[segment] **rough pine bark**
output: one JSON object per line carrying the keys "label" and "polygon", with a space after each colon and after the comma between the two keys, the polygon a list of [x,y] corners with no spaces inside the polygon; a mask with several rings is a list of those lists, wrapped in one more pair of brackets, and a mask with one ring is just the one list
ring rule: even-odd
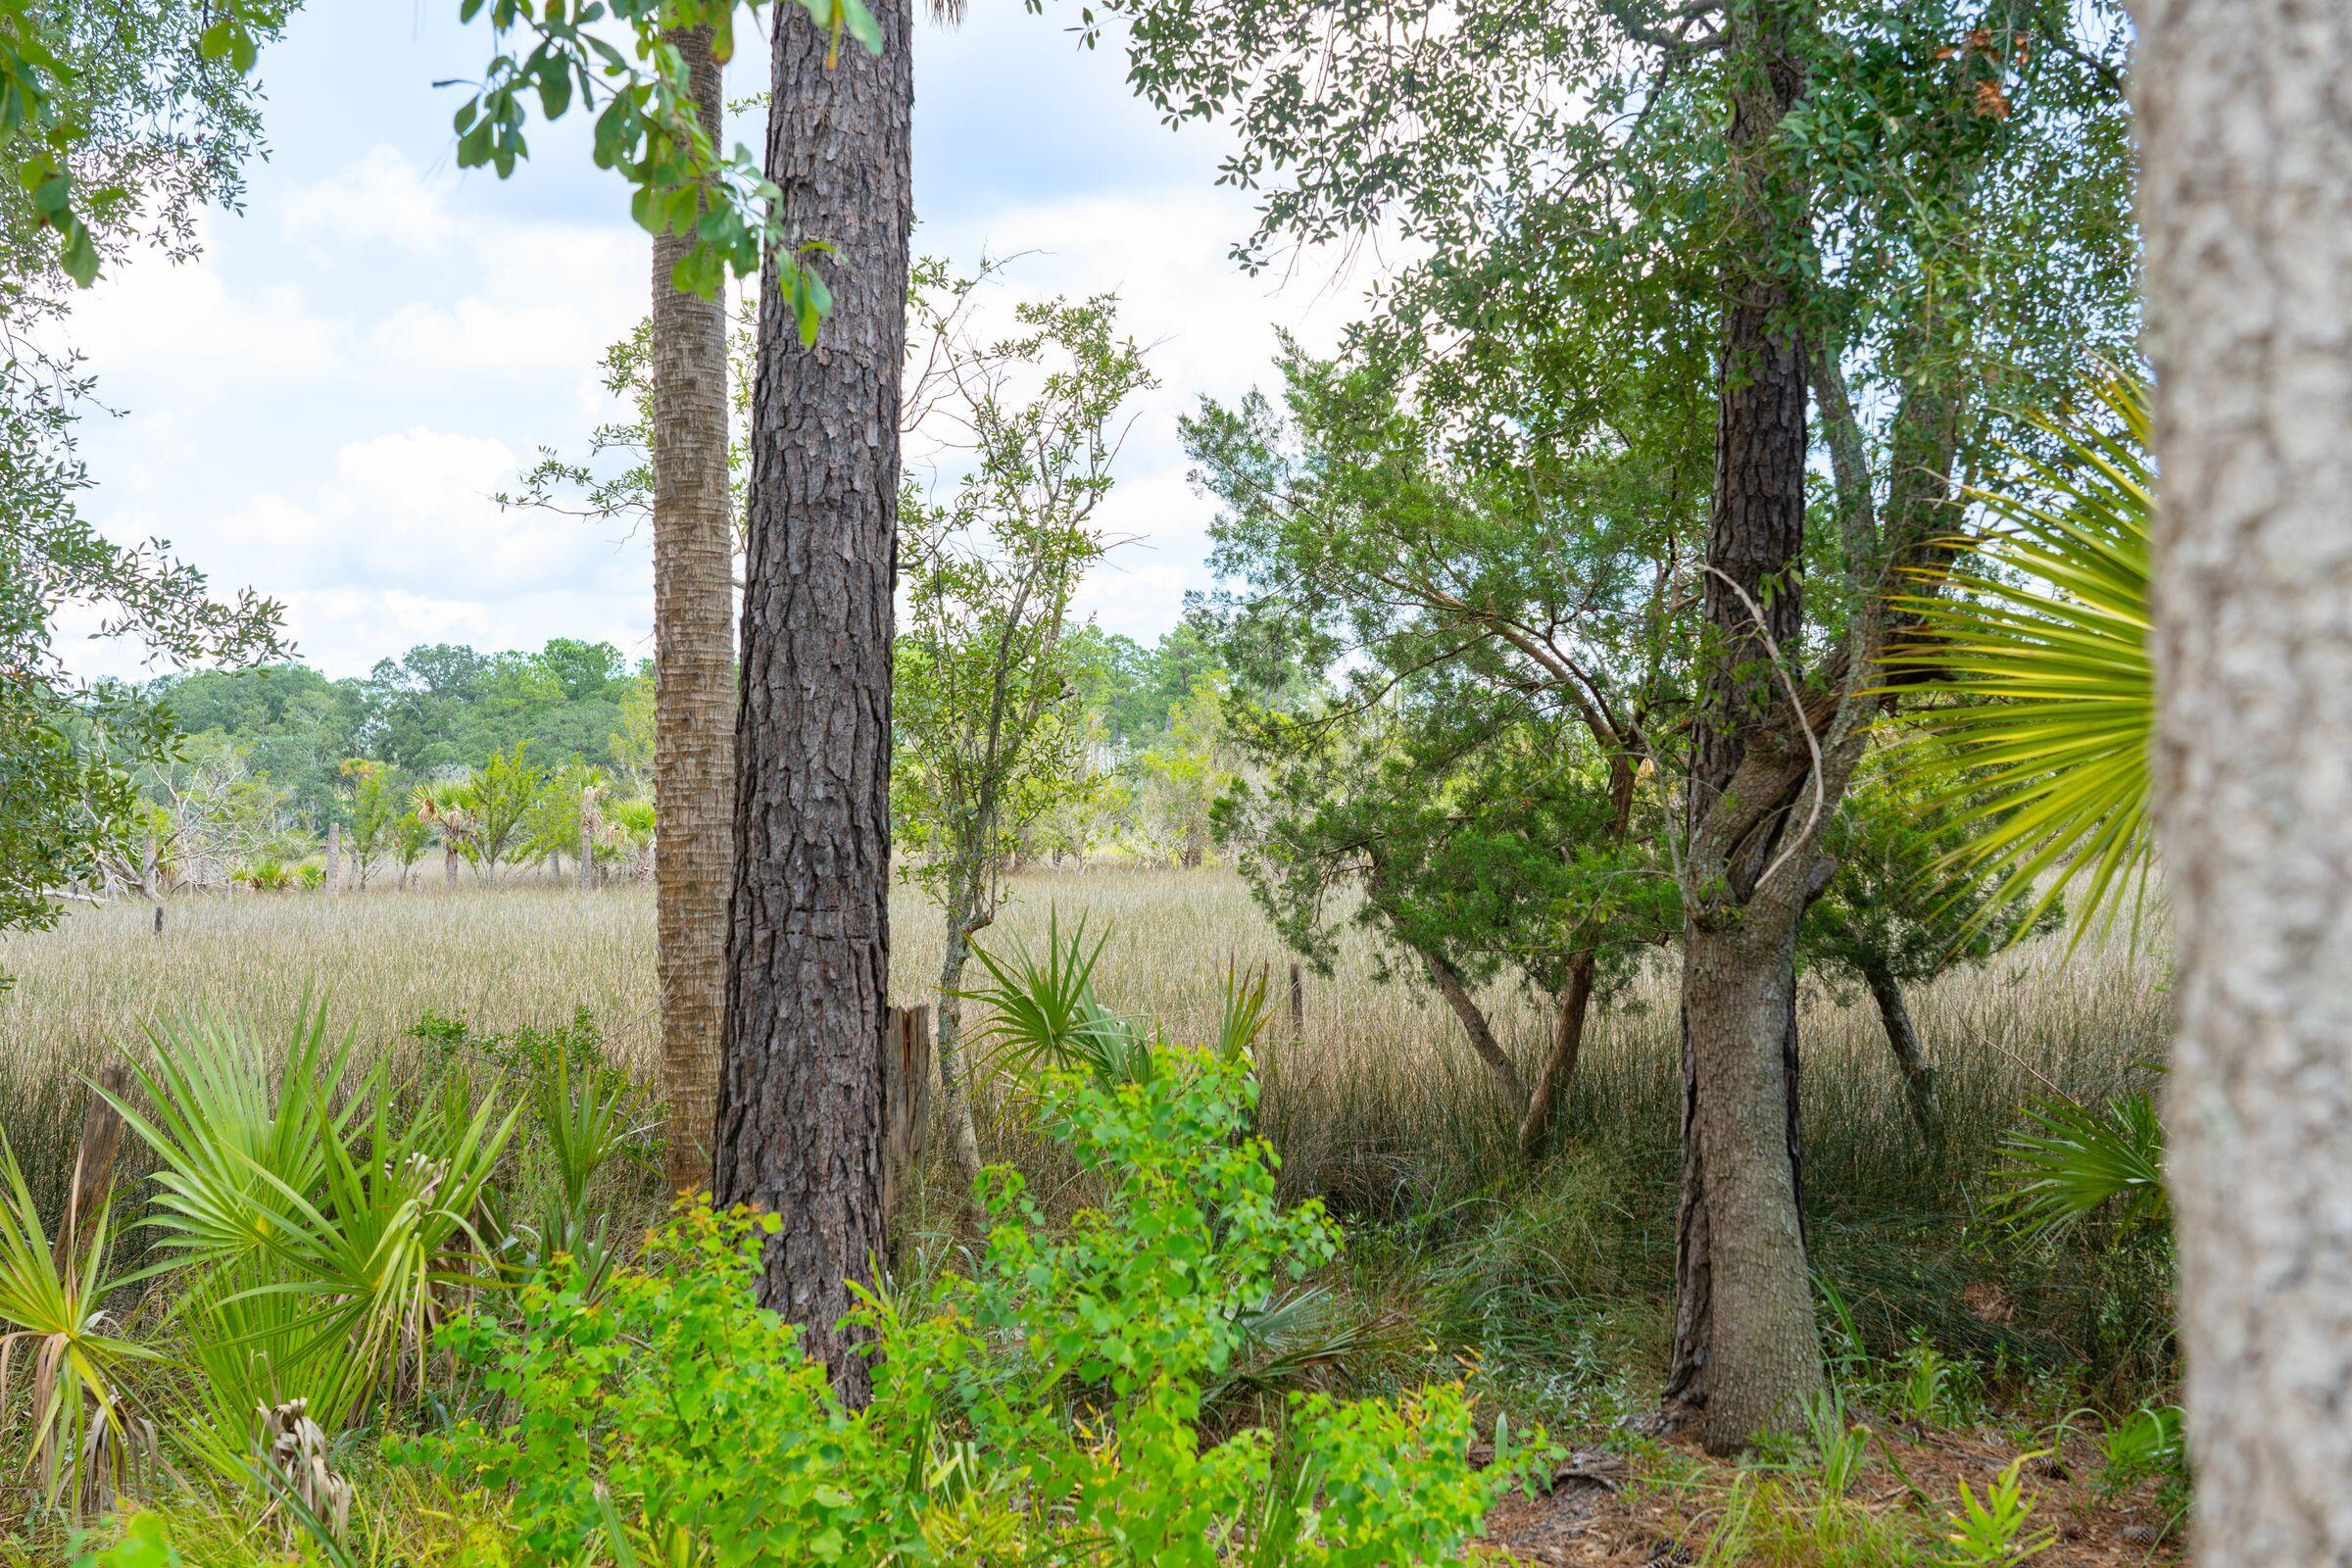
{"label": "rough pine bark", "polygon": [[1803,545],[1808,415],[1804,359],[1788,279],[1756,262],[1771,235],[1805,219],[1770,154],[1776,126],[1803,93],[1802,73],[1789,41],[1800,8],[1789,0],[1769,0],[1732,21],[1735,81],[1730,141],[1753,244],[1735,246],[1719,366],[1718,437],[1702,595],[1707,649],[1688,803],[1682,1019],[1685,1057],[1684,1186],[1678,1224],[1678,1317],[1667,1391],[1669,1409],[1697,1410],[1703,1443],[1719,1452],[1740,1446],[1764,1427],[1791,1425],[1823,1381],[1800,1226],[1794,1153],[1794,940],[1815,865],[1809,845],[1766,883],[1790,803],[1742,801],[1738,780],[1753,747],[1798,743],[1787,689],[1803,620],[1796,574]]}
{"label": "rough pine bark", "polygon": [[[672,286],[672,270],[691,246],[689,236],[658,236],[652,262],[652,417],[656,635],[656,908],[667,1176],[673,1191],[706,1191],[712,1183],[712,1144],[726,985],[727,912],[733,856],[733,535],[729,489],[724,299],[706,300]],[[720,133],[722,81],[708,27],[673,35],[691,68],[698,118],[715,144]],[[591,885],[593,857],[585,803],[582,813],[582,886]]]}
{"label": "rough pine bark", "polygon": [[2178,1040],[2169,1085],[2169,1173],[2177,1213],[2187,1432],[2197,1470],[2194,1556],[2208,1568],[2352,1563],[2352,8],[2337,0],[2135,0],[2141,38],[2134,89],[2140,135],[2149,343],[2156,384],[2155,649],[2160,708],[2153,787],[2176,927]]}
{"label": "rough pine bark", "polygon": [[827,278],[835,305],[813,348],[802,348],[771,270],[761,306],[737,724],[736,846],[714,1177],[720,1201],[758,1203],[782,1219],[765,1254],[761,1299],[803,1328],[803,1342],[852,1401],[870,1388],[865,1364],[841,1323],[883,1251],[884,1055],[887,1035],[890,708],[900,406],[911,211],[908,135],[911,95],[908,0],[881,0],[879,56],[847,43],[829,67],[827,34],[795,19],[776,19],[766,173],[781,188],[788,230],[830,245],[811,262]]}

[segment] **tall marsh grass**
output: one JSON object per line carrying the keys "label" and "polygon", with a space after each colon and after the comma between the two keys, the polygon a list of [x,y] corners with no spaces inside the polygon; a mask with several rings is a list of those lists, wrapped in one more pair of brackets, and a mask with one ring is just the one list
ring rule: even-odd
{"label": "tall marsh grass", "polygon": [[[1511,1119],[1443,1004],[1423,987],[1377,984],[1371,951],[1345,945],[1334,976],[1304,978],[1302,1029],[1293,1030],[1286,997],[1289,957],[1235,877],[1219,872],[1099,870],[1029,875],[984,944],[1042,949],[1050,912],[1106,942],[1095,981],[1103,1000],[1194,1040],[1213,1032],[1227,967],[1271,971],[1274,1018],[1262,1043],[1260,1126],[1279,1153],[1288,1196],[1319,1195],[1356,1230],[1354,1279],[1392,1316],[1500,1357],[1541,1355],[1616,1321],[1609,1357],[1654,1354],[1671,1283],[1679,1080],[1672,968],[1661,963],[1595,1020],[1551,1154],[1532,1169],[1515,1154]],[[1879,1351],[1891,1354],[1915,1331],[1978,1356],[2092,1368],[2132,1388],[2169,1374],[2169,1286],[2145,1264],[2111,1256],[2092,1234],[2024,1248],[2005,1239],[1990,1210],[1999,1141],[2028,1100],[2060,1091],[2091,1102],[2147,1079],[2162,1054],[2167,1013],[2161,957],[2118,944],[2066,958],[2060,943],[2041,943],[1923,989],[1912,1001],[1922,1036],[1941,1068],[1945,1142],[1931,1152],[1908,1117],[1900,1082],[1869,1002],[1809,982],[1802,1018],[1805,1183],[1815,1261]],[[358,1026],[363,1050],[409,1050],[405,1032],[425,1012],[464,1016],[476,1030],[555,1025],[591,1008],[614,1056],[651,1082],[657,1046],[653,906],[647,890],[524,887],[226,896],[172,902],[159,937],[144,904],[74,911],[55,932],[0,938],[0,1120],[46,1205],[61,1192],[83,1099],[78,1080],[162,1015],[218,1008],[278,1036],[308,994],[325,997],[337,1027]],[[929,1001],[941,952],[938,917],[914,892],[894,898],[893,991],[906,1002]],[[1024,1131],[1016,1097],[992,1096],[982,1131],[993,1155],[1050,1167],[1054,1156]],[[1501,991],[1489,1000],[1498,1036],[1532,1055],[1549,1021],[1535,1000]],[[922,1215],[949,1216],[934,1170]]]}

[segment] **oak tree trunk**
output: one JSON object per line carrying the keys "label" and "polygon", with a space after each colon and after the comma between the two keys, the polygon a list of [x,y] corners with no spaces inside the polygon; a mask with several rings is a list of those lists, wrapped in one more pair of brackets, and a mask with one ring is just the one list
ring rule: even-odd
{"label": "oak tree trunk", "polygon": [[835,305],[814,348],[803,348],[771,264],[761,303],[737,721],[735,838],[724,1045],[715,1138],[715,1191],[720,1202],[757,1202],[782,1219],[766,1250],[760,1298],[802,1328],[804,1347],[826,1366],[845,1398],[861,1403],[871,1384],[844,1319],[885,1249],[883,1055],[887,1035],[890,711],[900,416],[910,225],[908,0],[879,0],[880,55],[845,43],[830,67],[826,32],[792,18],[772,27],[772,93],[766,165],[791,233],[828,245],[810,261],[826,277]]}
{"label": "oak tree trunk", "polygon": [[2134,0],[2141,35],[2135,81],[2160,502],[2155,520],[2155,637],[2159,712],[2153,789],[2176,926],[2178,1041],[2169,1080],[2169,1176],[2177,1211],[2187,1436],[2196,1466],[2195,1558],[2209,1568],[2352,1563],[2352,7],[2335,0]]}
{"label": "oak tree trunk", "polygon": [[[698,1191],[710,1187],[720,1044],[726,1001],[727,920],[734,837],[733,538],[728,476],[728,400],[724,304],[675,288],[671,271],[690,247],[689,236],[657,237],[652,261],[652,419],[656,624],[655,798],[659,834],[655,855],[657,948],[667,1175],[673,1190]],[[722,75],[706,27],[673,34],[691,70],[698,118],[715,145],[720,134]],[[583,863],[591,857],[583,821]]]}
{"label": "oak tree trunk", "polygon": [[1696,1125],[1707,1215],[1709,1298],[1701,1442],[1717,1452],[1740,1448],[1767,1428],[1790,1429],[1825,1384],[1807,1268],[1790,1122],[1794,939],[1802,896],[1787,887],[1760,893],[1730,920],[1701,920],[1685,931],[1683,987],[1697,1081]]}
{"label": "oak tree trunk", "polygon": [[1719,368],[1718,435],[1702,599],[1707,644],[1690,790],[1684,930],[1685,1169],[1678,1236],[1677,1317],[1667,1395],[1670,1405],[1700,1412],[1702,1442],[1719,1452],[1741,1446],[1765,1426],[1791,1426],[1824,1382],[1805,1265],[1793,1154],[1795,934],[1814,861],[1808,849],[1765,882],[1783,833],[1788,803],[1741,801],[1735,779],[1753,745],[1788,745],[1793,718],[1787,694],[1803,621],[1796,574],[1802,554],[1808,435],[1804,361],[1788,278],[1758,262],[1774,236],[1803,220],[1802,206],[1771,153],[1779,122],[1803,93],[1802,72],[1789,43],[1795,8],[1769,0],[1731,20],[1735,84],[1730,141],[1741,173],[1742,220],[1754,242],[1736,246]]}

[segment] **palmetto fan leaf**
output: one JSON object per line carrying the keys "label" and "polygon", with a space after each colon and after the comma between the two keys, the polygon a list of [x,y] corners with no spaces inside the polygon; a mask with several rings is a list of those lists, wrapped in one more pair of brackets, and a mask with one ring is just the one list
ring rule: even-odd
{"label": "palmetto fan leaf", "polygon": [[2119,371],[2089,381],[2086,408],[2032,421],[2054,442],[2052,457],[2030,459],[2015,488],[1974,495],[2000,522],[1952,564],[1921,571],[1918,590],[1893,596],[1914,629],[1882,660],[1912,696],[1939,700],[1907,715],[1910,766],[1937,807],[1970,831],[1971,841],[1937,868],[1993,876],[1996,891],[1977,919],[2031,902],[2021,932],[2074,887],[2076,935],[2114,913],[2124,887],[2143,882],[2153,860],[2147,810],[2155,680],[2148,645],[2150,467],[2145,385]]}

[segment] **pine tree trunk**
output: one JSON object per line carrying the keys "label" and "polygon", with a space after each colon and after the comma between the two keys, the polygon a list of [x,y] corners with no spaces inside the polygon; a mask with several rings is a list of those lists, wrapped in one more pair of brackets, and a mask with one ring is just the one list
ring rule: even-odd
{"label": "pine tree trunk", "polygon": [[1940,1139],[1940,1116],[1936,1070],[1927,1060],[1898,980],[1883,966],[1873,965],[1864,968],[1864,977],[1880,1012],[1891,1051],[1903,1078],[1907,1102],[1912,1118],[1925,1140],[1934,1147]]}
{"label": "pine tree trunk", "polygon": [[2153,789],[2176,926],[2178,1045],[2169,1081],[2169,1178],[2177,1212],[2187,1435],[2196,1465],[2195,1559],[2208,1568],[2352,1563],[2352,9],[2336,0],[2135,0],[2142,40],[2133,76],[2142,159],[2141,202],[2161,499],[2155,526],[2158,725]]}
{"label": "pine tree trunk", "polygon": [[[726,998],[727,913],[734,833],[732,577],[734,542],[728,475],[728,398],[724,299],[706,300],[672,286],[671,271],[690,247],[685,237],[665,234],[655,241],[652,268],[653,436],[656,672],[655,794],[661,833],[656,861],[657,953],[667,1176],[673,1191],[701,1191],[710,1187],[720,1045]],[[698,119],[716,143],[720,128],[722,83],[708,28],[673,35],[692,70]],[[593,865],[583,798],[581,884],[590,887]]]}
{"label": "pine tree trunk", "polygon": [[888,957],[890,700],[900,417],[910,220],[910,10],[906,0],[874,4],[884,45],[878,58],[846,41],[829,68],[827,34],[797,17],[775,19],[767,174],[780,187],[787,229],[831,246],[812,261],[827,277],[835,307],[813,350],[800,346],[788,302],[770,279],[761,307],[737,725],[736,853],[715,1157],[718,1200],[760,1204],[782,1220],[766,1250],[760,1298],[795,1324],[846,1398],[862,1403],[870,1385],[843,1321],[886,1246],[882,1193]]}
{"label": "pine tree trunk", "polygon": [[1678,1305],[1667,1395],[1670,1406],[1700,1411],[1702,1442],[1719,1452],[1741,1446],[1763,1427],[1792,1425],[1824,1382],[1804,1257],[1794,1154],[1793,946],[1814,858],[1780,867],[1763,887],[1784,828],[1741,832],[1727,824],[1771,802],[1744,802],[1735,780],[1752,746],[1788,746],[1792,719],[1777,666],[1793,664],[1803,618],[1796,575],[1803,548],[1807,444],[1807,387],[1788,279],[1755,261],[1779,248],[1767,243],[1804,216],[1772,151],[1779,122],[1802,95],[1801,68],[1789,43],[1797,10],[1786,0],[1770,0],[1732,18],[1733,112],[1730,140],[1743,176],[1742,219],[1754,243],[1736,247],[1719,370],[1718,436],[1702,599],[1707,644],[1691,777],[1684,895],[1685,1166],[1678,1233]]}

